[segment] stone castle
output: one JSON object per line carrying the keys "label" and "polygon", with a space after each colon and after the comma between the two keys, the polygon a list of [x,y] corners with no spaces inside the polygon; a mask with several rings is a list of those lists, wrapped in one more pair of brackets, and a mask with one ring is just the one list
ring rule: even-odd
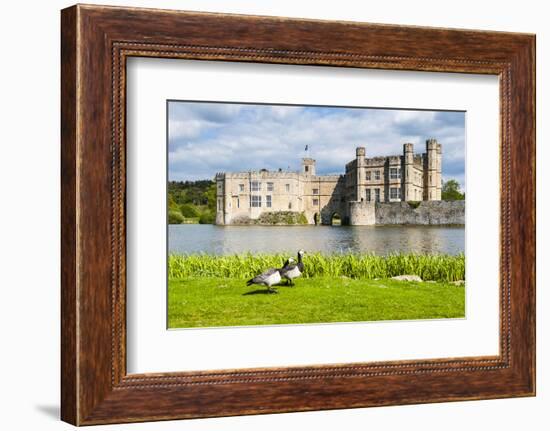
{"label": "stone castle", "polygon": [[421,154],[415,154],[412,143],[404,143],[402,155],[367,158],[365,147],[356,148],[356,157],[346,164],[344,175],[316,175],[316,161],[309,157],[302,159],[301,172],[265,170],[216,174],[217,198],[216,224],[224,225],[245,223],[256,220],[264,213],[292,212],[305,215],[308,224],[331,224],[335,215],[340,217],[342,224],[357,225],[366,225],[377,224],[376,207],[383,203],[399,203],[405,201],[441,201],[442,178],[441,173],[442,157],[441,145],[434,139],[428,139],[426,143],[426,151]]}

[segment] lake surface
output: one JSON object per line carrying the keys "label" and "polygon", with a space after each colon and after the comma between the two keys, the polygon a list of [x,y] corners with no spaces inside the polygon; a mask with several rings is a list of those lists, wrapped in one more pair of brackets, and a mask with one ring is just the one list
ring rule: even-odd
{"label": "lake surface", "polygon": [[225,226],[190,224],[188,225],[169,225],[168,234],[168,245],[170,253],[184,254],[201,253],[215,254],[254,253],[272,253],[279,252],[294,253],[301,248],[309,252],[338,253],[372,253],[383,255],[396,252],[430,254],[442,253],[447,254],[465,253],[465,227],[413,226],[245,226]]}

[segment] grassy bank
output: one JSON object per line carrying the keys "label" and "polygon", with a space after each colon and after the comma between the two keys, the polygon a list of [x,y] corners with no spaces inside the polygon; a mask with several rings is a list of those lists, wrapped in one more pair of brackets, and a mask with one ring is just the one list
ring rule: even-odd
{"label": "grassy bank", "polygon": [[444,282],[426,282],[422,283],[387,280],[371,280],[342,277],[321,276],[296,280],[296,287],[278,286],[278,294],[267,294],[265,288],[257,286],[246,286],[242,277],[206,277],[196,276],[179,279],[173,278],[169,280],[168,323],[171,328],[226,326],[317,323],[440,318],[457,318],[465,316],[465,286],[457,286]]}
{"label": "grassy bank", "polygon": [[[420,276],[423,280],[440,281],[447,282],[465,279],[465,256],[399,254],[386,256],[343,254],[326,255],[315,253],[306,255],[305,278],[330,277],[344,277],[360,279],[375,279],[390,278],[397,275],[412,274]],[[249,279],[269,267],[281,267],[283,262],[288,258],[289,254],[275,254],[253,255],[249,254],[220,256],[203,254],[199,255],[169,255],[169,278],[209,277]]]}

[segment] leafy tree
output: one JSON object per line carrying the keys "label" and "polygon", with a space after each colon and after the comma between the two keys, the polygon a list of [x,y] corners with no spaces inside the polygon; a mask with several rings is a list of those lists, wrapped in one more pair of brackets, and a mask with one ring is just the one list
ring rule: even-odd
{"label": "leafy tree", "polygon": [[178,205],[175,200],[172,194],[169,193],[168,196],[168,206],[169,210],[179,211],[179,209]]}
{"label": "leafy tree", "polygon": [[216,197],[217,193],[216,188],[216,184],[212,182],[208,188],[205,193],[206,205],[208,206],[209,210],[215,213],[216,211]]}
{"label": "leafy tree", "polygon": [[442,200],[448,201],[463,200],[465,199],[465,194],[460,191],[460,185],[458,181],[452,179],[444,182],[442,189]]}
{"label": "leafy tree", "polygon": [[214,182],[210,180],[201,180],[197,181],[170,181],[168,184],[168,193],[173,196],[174,200],[180,205],[187,203],[190,203],[199,206],[208,204],[206,193],[213,184],[214,186]]}
{"label": "leafy tree", "polygon": [[183,204],[180,206],[180,210],[183,217],[189,218],[193,218],[200,217],[200,212],[196,206],[192,204]]}

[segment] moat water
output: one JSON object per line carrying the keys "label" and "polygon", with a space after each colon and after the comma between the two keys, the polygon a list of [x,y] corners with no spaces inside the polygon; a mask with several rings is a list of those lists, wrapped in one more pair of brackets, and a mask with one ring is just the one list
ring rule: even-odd
{"label": "moat water", "polygon": [[168,247],[170,253],[184,254],[203,253],[213,254],[256,253],[268,253],[281,252],[294,253],[301,248],[310,252],[337,253],[373,253],[379,255],[386,255],[391,253],[456,254],[465,253],[465,227],[431,226],[224,226],[189,224],[187,225],[169,225],[168,234]]}

